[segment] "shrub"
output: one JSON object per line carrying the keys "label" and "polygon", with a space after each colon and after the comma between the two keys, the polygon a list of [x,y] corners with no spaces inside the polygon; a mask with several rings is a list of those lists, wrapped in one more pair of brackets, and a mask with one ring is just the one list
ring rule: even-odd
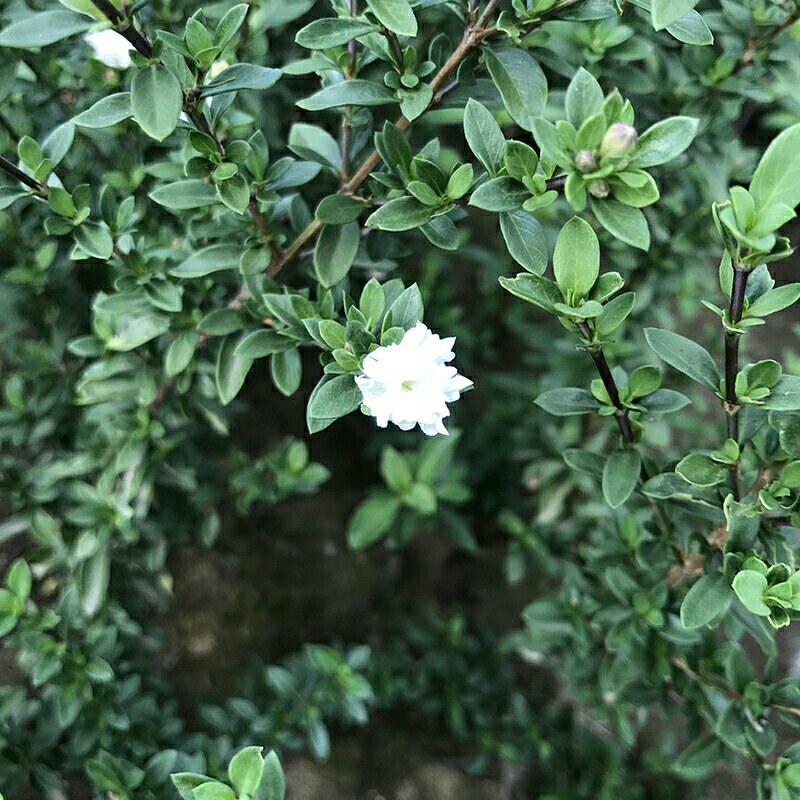
{"label": "shrub", "polygon": [[[758,798],[791,798],[800,794],[800,751],[790,736],[800,717],[800,683],[790,668],[791,640],[775,635],[799,613],[800,362],[782,338],[800,283],[790,282],[792,220],[800,200],[798,0],[374,0],[130,3],[114,0],[9,1],[0,12],[0,126],[3,396],[0,463],[7,568],[0,596],[0,630],[14,667],[0,694],[0,784],[10,795],[172,797],[169,774],[183,798],[282,798],[282,771],[262,746],[326,757],[339,732],[379,715],[439,730],[478,772],[507,762],[527,769],[541,797],[702,797],[717,768],[736,759],[752,768]],[[381,577],[347,591],[364,596],[360,634],[331,630],[324,643],[298,641],[247,670],[238,654],[228,668],[242,676],[233,697],[202,691],[179,704],[167,659],[173,578],[186,555],[211,548],[235,565],[221,590],[233,595],[251,561],[280,531],[249,544],[238,535],[274,505],[286,530],[308,525],[301,496],[312,495],[312,529],[329,529]],[[525,624],[516,630],[470,602],[488,584],[498,594],[505,584]],[[424,559],[465,583],[419,596],[407,573]],[[331,504],[345,497],[347,525]]]}

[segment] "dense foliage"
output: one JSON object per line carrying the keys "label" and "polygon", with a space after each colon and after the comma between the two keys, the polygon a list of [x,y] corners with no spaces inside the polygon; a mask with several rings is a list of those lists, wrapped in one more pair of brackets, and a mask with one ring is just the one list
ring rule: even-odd
{"label": "dense foliage", "polygon": [[[800,611],[800,361],[787,336],[800,282],[793,282],[792,220],[800,200],[800,4],[795,0],[221,0],[199,4],[181,0],[6,0],[0,9],[0,367],[0,484],[4,577],[0,595],[3,685],[0,689],[0,788],[7,796],[281,800],[285,788],[280,764],[299,750],[325,761],[352,729],[381,722],[446,741],[470,774],[522,774],[521,797],[571,798],[707,797],[723,765],[738,764],[752,795],[783,800],[800,796],[800,685],[792,623]],[[279,561],[306,529],[322,529],[358,573],[343,591],[359,624],[248,659],[227,652],[232,637],[259,642],[258,627],[290,626],[279,603],[262,610],[265,555],[278,563],[268,588],[290,605],[299,589]],[[214,651],[227,687],[198,686],[188,700],[170,663],[182,568],[208,552],[228,566],[209,596],[237,596],[247,583],[258,595],[258,615],[236,609],[219,623],[226,635]],[[522,621],[510,624],[475,599],[480,591],[504,595]],[[440,571],[421,595],[413,573],[430,561]],[[340,602],[343,589],[331,581],[327,602]]]}

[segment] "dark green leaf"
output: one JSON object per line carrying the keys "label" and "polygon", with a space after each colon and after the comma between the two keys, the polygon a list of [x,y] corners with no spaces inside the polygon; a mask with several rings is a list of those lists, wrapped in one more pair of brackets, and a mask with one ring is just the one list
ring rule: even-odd
{"label": "dark green leaf", "polygon": [[676,369],[715,393],[719,390],[719,375],[717,367],[713,359],[703,347],[693,341],[671,331],[653,328],[647,328],[644,333],[648,343],[657,355]]}

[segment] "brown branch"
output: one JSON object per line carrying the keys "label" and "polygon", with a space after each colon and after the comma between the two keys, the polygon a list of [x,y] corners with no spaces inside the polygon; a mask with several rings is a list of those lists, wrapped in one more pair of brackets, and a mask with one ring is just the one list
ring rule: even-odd
{"label": "brown branch", "polygon": [[[466,29],[459,44],[429,84],[434,96],[426,111],[435,105],[438,93],[443,89],[459,65],[487,36],[487,24],[497,9],[500,0],[490,0],[475,24]],[[303,250],[306,243],[318,235],[322,227],[322,223],[315,219],[300,233],[284,252],[282,258],[272,263],[267,271],[268,276],[274,277]],[[381,158],[376,148],[367,158],[349,180],[341,186],[339,193],[349,195],[356,191],[380,162]],[[401,115],[394,124],[402,132],[409,127],[410,121]]]}
{"label": "brown branch", "polygon": [[6,158],[0,156],[0,170],[4,171],[11,177],[22,183],[34,191],[41,196],[47,195],[47,187],[24,172]]}
{"label": "brown branch", "polygon": [[[740,701],[744,700],[744,696],[732,686],[716,676],[710,675],[692,669],[684,659],[677,657],[673,657],[670,662],[694,681],[701,684],[721,691],[730,697]],[[781,712],[800,717],[800,707],[790,706],[774,703],[767,703],[770,707]]]}
{"label": "brown branch", "polygon": [[753,62],[757,49],[775,40],[784,32],[793,26],[800,18],[800,11],[792,13],[776,26],[765,36],[760,39],[750,39],[747,46],[740,59],[737,65],[737,69],[743,68]]}
{"label": "brown branch", "polygon": [[129,42],[140,54],[149,59],[153,57],[152,44],[145,34],[137,30],[129,18],[108,0],[90,0],[93,4],[108,20],[112,22],[116,30],[129,41]]}

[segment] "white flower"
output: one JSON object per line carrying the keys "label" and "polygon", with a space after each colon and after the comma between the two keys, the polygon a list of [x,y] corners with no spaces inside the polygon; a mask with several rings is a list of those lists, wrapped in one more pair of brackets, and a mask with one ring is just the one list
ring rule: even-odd
{"label": "white flower", "polygon": [[459,374],[455,367],[446,364],[453,359],[454,337],[442,339],[420,322],[406,333],[400,343],[378,348],[365,357],[362,367],[363,374],[355,378],[363,397],[363,404],[376,419],[379,427],[386,427],[389,421],[404,430],[410,430],[417,424],[426,435],[447,434],[443,421],[450,413],[447,403],[457,401],[461,392],[472,385],[472,381]]}
{"label": "white flower", "polygon": [[228,62],[224,59],[220,59],[213,62],[210,67],[208,73],[208,78],[212,79],[218,76],[222,72],[230,66]]}
{"label": "white flower", "polygon": [[85,34],[84,39],[92,49],[95,58],[109,67],[120,69],[126,69],[132,65],[132,60],[130,56],[131,45],[122,35],[110,29]]}

